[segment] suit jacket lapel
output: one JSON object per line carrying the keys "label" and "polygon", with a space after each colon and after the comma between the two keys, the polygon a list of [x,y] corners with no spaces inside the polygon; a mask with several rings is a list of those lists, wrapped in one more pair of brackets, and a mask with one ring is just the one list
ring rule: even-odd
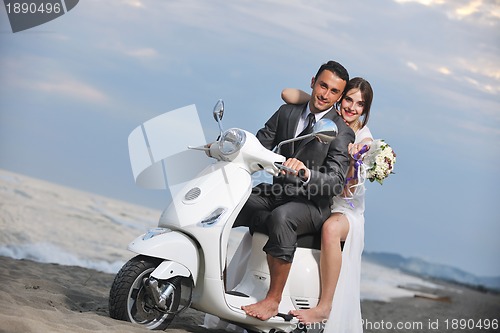
{"label": "suit jacket lapel", "polygon": [[306,105],[300,105],[294,108],[291,113],[290,118],[290,125],[288,128],[287,137],[288,135],[287,139],[294,138],[299,122],[301,116],[306,107],[307,103]]}
{"label": "suit jacket lapel", "polygon": [[[284,140],[294,138],[299,122],[301,116],[307,105],[307,104],[303,105],[298,105],[291,110],[291,113],[289,118],[287,130],[285,135],[287,136],[282,140]],[[289,154],[286,156],[292,156],[295,154],[294,149],[294,143],[290,143],[283,146]]]}

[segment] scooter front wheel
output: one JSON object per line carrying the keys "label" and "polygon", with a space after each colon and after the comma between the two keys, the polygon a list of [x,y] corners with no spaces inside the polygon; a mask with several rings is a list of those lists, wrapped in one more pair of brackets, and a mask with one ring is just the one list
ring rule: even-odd
{"label": "scooter front wheel", "polygon": [[174,278],[166,281],[162,281],[160,287],[169,287],[170,292],[166,296],[165,308],[160,309],[146,286],[146,281],[149,279],[150,275],[163,260],[140,255],[128,261],[117,274],[110,291],[109,304],[110,316],[115,319],[127,321],[139,324],[149,329],[156,330],[163,330],[167,328],[174,318],[178,310],[181,297],[181,284],[179,280]]}

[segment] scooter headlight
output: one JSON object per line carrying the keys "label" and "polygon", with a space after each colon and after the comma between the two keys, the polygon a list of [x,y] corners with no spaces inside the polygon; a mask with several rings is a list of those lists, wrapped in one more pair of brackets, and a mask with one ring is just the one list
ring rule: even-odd
{"label": "scooter headlight", "polygon": [[230,155],[235,153],[239,151],[245,142],[246,138],[245,132],[239,129],[233,128],[224,132],[221,137],[219,141],[219,148],[220,152],[224,155]]}

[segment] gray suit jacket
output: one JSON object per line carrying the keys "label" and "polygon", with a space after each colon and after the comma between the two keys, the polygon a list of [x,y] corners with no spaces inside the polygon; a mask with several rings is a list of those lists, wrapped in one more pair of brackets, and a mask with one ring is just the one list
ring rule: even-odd
{"label": "gray suit jacket", "polygon": [[[272,190],[274,194],[281,192],[290,197],[303,197],[311,201],[321,212],[325,216],[329,216],[333,197],[340,194],[343,190],[350,161],[348,150],[348,144],[354,142],[355,136],[351,128],[347,126],[340,116],[339,116],[334,108],[323,117],[333,120],[338,128],[338,136],[329,144],[324,144],[313,138],[306,139],[296,143],[296,151],[293,143],[282,145],[281,154],[288,158],[294,157],[303,162],[311,171],[310,179],[307,185],[303,187],[303,182],[294,176],[282,176],[274,178]],[[281,106],[259,131],[256,136],[266,148],[271,150],[284,140],[293,138],[301,115],[307,105],[290,105],[286,104]]]}

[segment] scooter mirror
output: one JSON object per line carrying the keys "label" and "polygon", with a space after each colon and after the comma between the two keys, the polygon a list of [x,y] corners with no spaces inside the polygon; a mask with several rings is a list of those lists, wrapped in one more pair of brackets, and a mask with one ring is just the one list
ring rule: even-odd
{"label": "scooter mirror", "polygon": [[224,103],[222,99],[219,99],[214,107],[213,112],[214,119],[218,122],[222,120],[224,112]]}
{"label": "scooter mirror", "polygon": [[321,119],[316,122],[311,133],[310,133],[283,141],[278,144],[275,150],[276,153],[280,154],[282,145],[308,138],[313,137],[317,138],[321,143],[328,144],[336,138],[338,133],[338,129],[336,125],[332,120],[328,119]]}
{"label": "scooter mirror", "polygon": [[327,144],[334,140],[337,136],[338,132],[338,129],[336,125],[332,120],[328,119],[321,119],[317,121],[313,127],[313,134],[321,143]]}
{"label": "scooter mirror", "polygon": [[220,131],[220,134],[224,133],[223,132],[221,121],[223,117],[224,111],[224,103],[222,99],[219,99],[214,107],[213,112],[214,119],[217,121]]}

